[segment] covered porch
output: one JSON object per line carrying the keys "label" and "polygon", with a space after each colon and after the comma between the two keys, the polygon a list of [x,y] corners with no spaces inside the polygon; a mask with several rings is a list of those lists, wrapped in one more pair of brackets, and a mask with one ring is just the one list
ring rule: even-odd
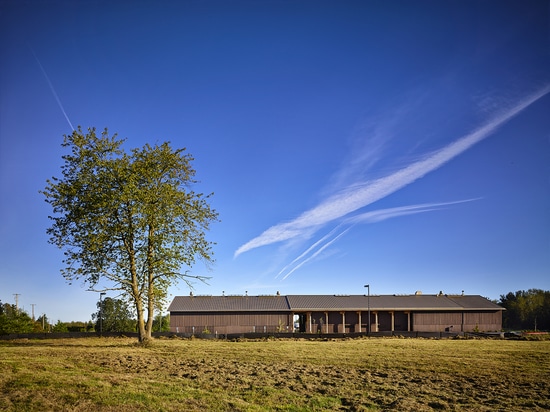
{"label": "covered porch", "polygon": [[294,325],[294,332],[327,334],[336,333],[357,333],[380,332],[408,332],[412,331],[411,315],[410,311],[370,311],[370,322],[369,320],[369,311],[357,310],[359,311],[315,311],[293,312],[292,316]]}

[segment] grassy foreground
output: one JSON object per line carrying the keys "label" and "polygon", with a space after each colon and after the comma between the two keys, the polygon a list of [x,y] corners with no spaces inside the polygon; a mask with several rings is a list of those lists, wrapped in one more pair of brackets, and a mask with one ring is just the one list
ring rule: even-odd
{"label": "grassy foreground", "polygon": [[550,341],[465,340],[389,339],[384,338],[313,341],[293,340],[240,341],[163,339],[148,347],[138,346],[133,338],[87,338],[83,339],[0,341],[0,410],[9,411],[253,411],[390,410],[407,411],[450,410],[487,411],[550,410]]}

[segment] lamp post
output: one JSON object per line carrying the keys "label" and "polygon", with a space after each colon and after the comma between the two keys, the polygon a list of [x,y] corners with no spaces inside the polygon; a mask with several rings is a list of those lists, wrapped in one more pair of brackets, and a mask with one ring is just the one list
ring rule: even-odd
{"label": "lamp post", "polygon": [[100,292],[100,301],[99,316],[100,334],[101,337],[102,335],[102,298],[105,294],[106,296],[106,292]]}
{"label": "lamp post", "polygon": [[371,324],[370,313],[370,284],[367,284],[363,286],[366,287],[368,291],[367,299],[368,313],[367,334],[370,335]]}

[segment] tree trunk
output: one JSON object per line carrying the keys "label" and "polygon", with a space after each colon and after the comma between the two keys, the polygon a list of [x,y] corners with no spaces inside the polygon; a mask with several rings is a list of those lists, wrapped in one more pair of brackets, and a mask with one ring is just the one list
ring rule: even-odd
{"label": "tree trunk", "polygon": [[137,315],[138,337],[139,342],[143,342],[147,339],[147,335],[145,326],[144,315],[143,302],[139,293],[138,293],[137,283],[137,279],[135,284],[131,285],[134,292],[134,298],[136,309]]}
{"label": "tree trunk", "polygon": [[152,338],[153,318],[154,316],[154,311],[153,306],[154,302],[150,301],[148,304],[148,317],[146,325],[147,338],[150,339]]}
{"label": "tree trunk", "polygon": [[132,280],[131,286],[132,290],[132,295],[135,303],[137,315],[138,337],[139,342],[143,342],[152,336],[147,336],[147,332],[145,327],[144,314],[143,301],[141,295],[139,291],[139,286],[135,262],[133,251],[130,251],[130,269]]}
{"label": "tree trunk", "polygon": [[147,319],[145,327],[146,334],[145,339],[152,339],[152,333],[154,314],[154,306],[155,300],[153,276],[150,270],[148,276],[147,301]]}
{"label": "tree trunk", "polygon": [[152,339],[152,333],[154,313],[155,294],[154,281],[154,263],[153,240],[155,230],[154,226],[150,224],[148,229],[147,268],[147,311],[146,334],[147,334],[146,339]]}
{"label": "tree trunk", "polygon": [[138,329],[138,338],[139,342],[143,342],[147,340],[147,336],[144,319],[143,306],[141,300],[138,302],[136,302]]}

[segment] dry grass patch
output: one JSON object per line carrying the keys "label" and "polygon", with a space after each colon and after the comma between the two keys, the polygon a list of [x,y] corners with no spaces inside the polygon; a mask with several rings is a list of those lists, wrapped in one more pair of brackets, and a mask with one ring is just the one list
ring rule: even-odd
{"label": "dry grass patch", "polygon": [[506,411],[550,409],[550,341],[382,339],[330,340],[277,340],[232,342],[217,340],[187,340],[173,339],[157,340],[151,347],[140,347],[131,339],[87,339],[0,342],[0,410],[15,411],[39,410],[44,411],[179,411],[183,410],[240,411],[382,410],[417,411],[439,410]]}

